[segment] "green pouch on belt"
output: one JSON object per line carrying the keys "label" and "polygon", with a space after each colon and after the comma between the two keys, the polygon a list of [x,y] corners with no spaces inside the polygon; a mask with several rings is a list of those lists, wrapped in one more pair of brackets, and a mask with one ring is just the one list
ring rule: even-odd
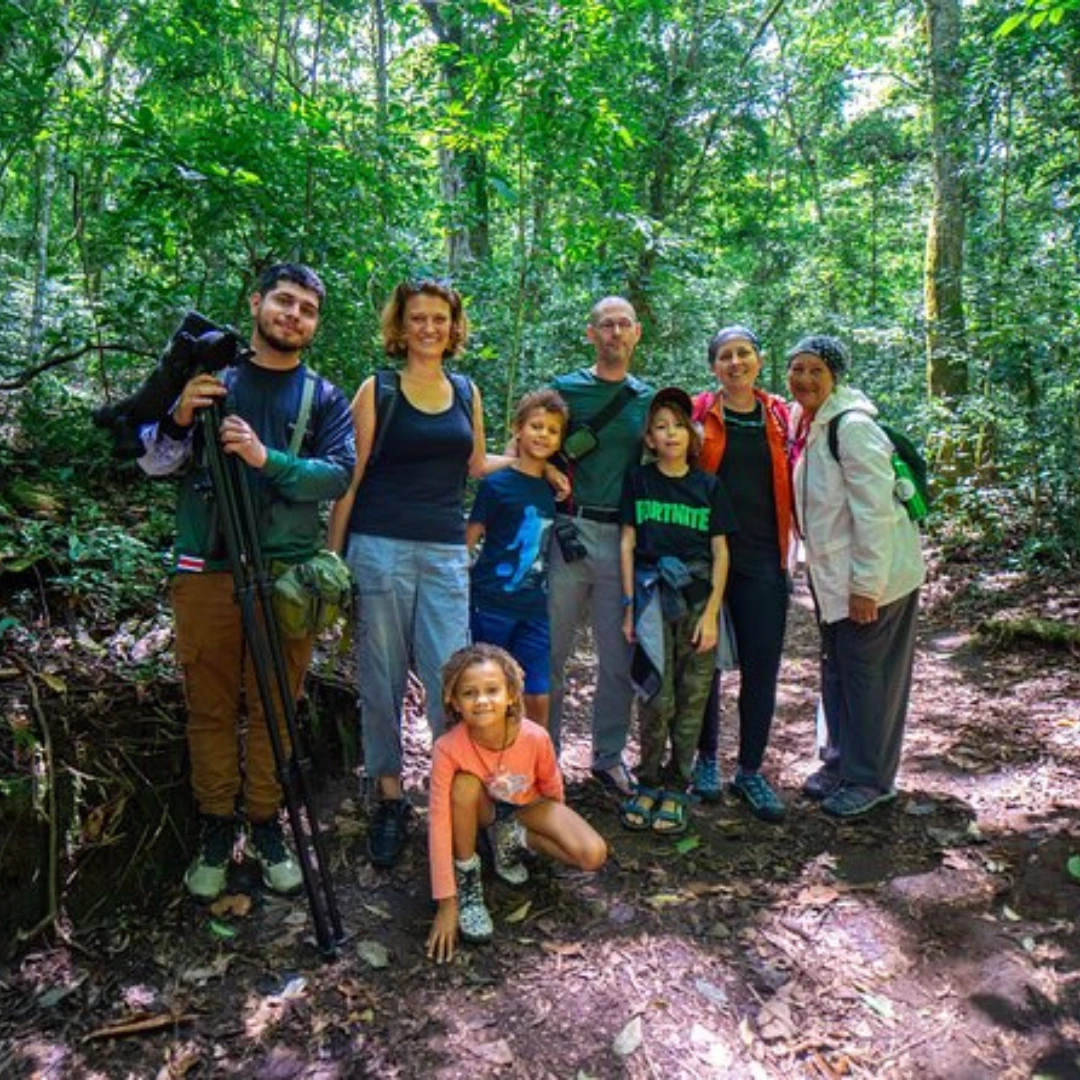
{"label": "green pouch on belt", "polygon": [[321,550],[304,562],[290,566],[275,579],[273,591],[273,606],[281,633],[287,638],[299,638],[325,630],[347,615],[351,606],[352,580],[348,566],[340,556],[328,550]]}

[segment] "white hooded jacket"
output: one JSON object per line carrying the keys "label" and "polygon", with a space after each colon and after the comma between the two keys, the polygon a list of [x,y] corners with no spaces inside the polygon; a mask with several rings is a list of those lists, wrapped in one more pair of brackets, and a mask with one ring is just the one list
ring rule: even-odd
{"label": "white hooded jacket", "polygon": [[[805,447],[794,468],[793,481],[797,518],[804,541],[808,568],[823,623],[833,623],[848,617],[850,595],[872,597],[879,606],[890,604],[920,587],[926,577],[918,529],[893,493],[892,443],[872,418],[878,414],[874,405],[859,391],[841,384],[836,387],[812,419]],[[847,413],[839,422],[837,437],[840,465],[834,458],[828,446],[828,422],[840,412]],[[802,411],[797,403],[792,410],[792,431],[797,431]]]}

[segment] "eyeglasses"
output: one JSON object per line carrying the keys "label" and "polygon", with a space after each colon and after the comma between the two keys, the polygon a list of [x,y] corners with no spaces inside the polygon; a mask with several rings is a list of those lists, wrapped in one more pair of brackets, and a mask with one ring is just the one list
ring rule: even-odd
{"label": "eyeglasses", "polygon": [[633,320],[626,318],[620,319],[604,319],[595,324],[600,331],[605,333],[609,333],[615,330],[626,332],[634,328],[636,324]]}

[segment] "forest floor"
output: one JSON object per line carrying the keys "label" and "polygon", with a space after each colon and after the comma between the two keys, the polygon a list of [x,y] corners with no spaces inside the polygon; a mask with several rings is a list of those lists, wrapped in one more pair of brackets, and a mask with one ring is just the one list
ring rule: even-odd
{"label": "forest floor", "polygon": [[[1068,866],[1080,849],[1080,658],[1067,650],[1031,644],[1001,645],[975,629],[984,618],[1042,616],[1080,623],[1080,582],[1056,585],[967,566],[938,577],[927,588],[899,800],[864,821],[838,825],[798,794],[801,781],[815,766],[816,636],[805,595],[797,593],[768,768],[790,802],[785,824],[760,824],[736,801],[694,808],[690,833],[678,840],[624,832],[607,797],[587,776],[586,710],[591,672],[586,644],[573,673],[564,764],[569,798],[611,842],[611,861],[595,876],[534,864],[533,881],[518,889],[487,881],[497,936],[489,946],[463,949],[450,965],[434,966],[423,955],[430,920],[422,792],[423,731],[410,735],[417,821],[405,860],[393,873],[375,871],[363,858],[363,812],[352,779],[323,791],[337,894],[349,936],[333,962],[319,959],[304,901],[261,896],[249,867],[234,867],[232,891],[254,897],[250,913],[215,916],[186,899],[179,881],[147,909],[119,912],[90,934],[29,952],[0,970],[0,1075],[56,1077],[561,1077],[940,1077],[945,1078],[1080,1077],[1080,884]],[[724,773],[734,758],[731,687],[725,687]]]}

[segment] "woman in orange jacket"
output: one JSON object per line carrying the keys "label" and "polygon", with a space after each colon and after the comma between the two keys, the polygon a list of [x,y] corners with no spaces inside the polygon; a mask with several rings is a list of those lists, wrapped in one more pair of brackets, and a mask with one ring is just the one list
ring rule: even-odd
{"label": "woman in orange jacket", "polygon": [[[717,473],[728,490],[739,521],[739,531],[729,537],[730,565],[725,604],[733,633],[741,679],[738,706],[740,728],[738,766],[730,787],[762,821],[780,821],[785,815],[785,805],[761,772],[773,717],[790,591],[788,561],[792,543],[792,492],[788,444],[788,412],[784,401],[761,390],[756,385],[762,362],[759,341],[751,329],[737,325],[721,328],[708,344],[708,360],[720,389],[697,397],[694,418],[702,425],[703,445],[698,464],[704,471]],[[694,776],[694,791],[707,801],[716,801],[722,792],[717,758],[719,719],[719,673],[706,712]]]}

